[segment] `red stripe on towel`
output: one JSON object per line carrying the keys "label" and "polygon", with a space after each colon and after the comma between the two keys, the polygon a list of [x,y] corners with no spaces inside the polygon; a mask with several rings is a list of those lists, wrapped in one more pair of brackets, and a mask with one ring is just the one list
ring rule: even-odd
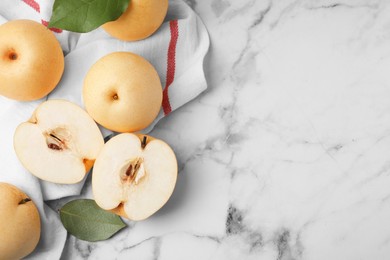
{"label": "red stripe on towel", "polygon": [[[34,0],[21,0],[25,3],[31,7],[37,12],[40,13],[40,7],[39,3]],[[52,31],[56,33],[62,33],[62,29],[56,28],[48,28]],[[41,18],[41,23],[45,26],[47,27],[49,23],[49,22],[42,19]]]}
{"label": "red stripe on towel", "polygon": [[38,3],[36,1],[32,0],[23,0],[23,2],[24,2],[31,7],[36,11],[39,13],[40,13],[40,7]]}
{"label": "red stripe on towel", "polygon": [[170,21],[170,27],[171,37],[168,50],[167,65],[167,70],[166,83],[165,87],[163,91],[163,99],[162,104],[163,110],[165,115],[169,114],[172,110],[170,104],[168,91],[170,86],[174,80],[175,75],[176,59],[175,61],[176,55],[176,47],[178,39],[179,33],[178,26],[178,22],[177,20],[174,20]]}
{"label": "red stripe on towel", "polygon": [[[49,30],[50,30],[57,33],[61,33],[62,31],[62,29],[56,28],[49,28]],[[45,26],[47,27],[49,23],[49,22],[42,19],[41,18],[41,23]]]}

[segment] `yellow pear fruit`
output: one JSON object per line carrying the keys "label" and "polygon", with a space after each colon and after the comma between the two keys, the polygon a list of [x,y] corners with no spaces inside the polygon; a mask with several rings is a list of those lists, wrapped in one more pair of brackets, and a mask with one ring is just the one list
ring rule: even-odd
{"label": "yellow pear fruit", "polygon": [[29,20],[12,20],[0,26],[0,95],[16,100],[25,101],[37,100],[45,96],[55,88],[60,80],[64,70],[64,56],[60,44],[52,32],[40,23]]}
{"label": "yellow pear fruit", "polygon": [[147,60],[140,56],[129,52],[114,52],[103,57],[96,62],[89,70],[84,80],[83,95],[84,104],[88,113],[92,116],[96,122],[108,129],[118,132],[133,132],[141,130],[147,127],[157,116],[161,108],[162,100],[162,88],[159,76],[156,70]]}
{"label": "yellow pear fruit", "polygon": [[163,22],[168,10],[168,0],[131,0],[127,9],[117,20],[108,22],[102,26],[105,31],[115,38],[125,41],[135,41],[145,39],[151,35],[160,27]]}
{"label": "yellow pear fruit", "polygon": [[176,157],[170,146],[161,140],[156,139],[146,135],[137,135],[129,133],[123,133],[114,137],[107,142],[96,160],[92,176],[92,185],[94,197],[96,202],[100,207],[132,220],[142,220],[148,218],[162,207],[172,195],[177,180],[178,168]]}
{"label": "yellow pear fruit", "polygon": [[15,130],[14,139],[14,149],[18,158],[25,168],[38,178],[54,183],[69,184],[80,182],[90,170],[97,156],[104,144],[104,139],[95,121],[89,116],[87,112],[75,104],[64,100],[50,100],[40,104],[34,112],[29,121],[21,123]]}
{"label": "yellow pear fruit", "polygon": [[35,205],[27,195],[15,186],[5,183],[0,183],[0,259],[9,260],[20,259],[30,254],[36,247],[40,238],[41,226],[39,213]]}

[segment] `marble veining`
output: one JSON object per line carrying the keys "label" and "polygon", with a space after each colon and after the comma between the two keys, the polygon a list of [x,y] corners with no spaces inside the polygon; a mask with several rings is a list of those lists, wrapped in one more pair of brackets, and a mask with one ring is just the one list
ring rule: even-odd
{"label": "marble veining", "polygon": [[[269,260],[354,259],[390,259],[390,96],[390,2],[375,0],[323,0],[319,1],[299,0],[266,1],[246,0],[242,1],[222,0],[203,1],[185,0],[198,13],[208,28],[212,44],[204,65],[209,87],[201,96],[161,121],[151,134],[163,139],[172,145],[178,157],[180,171],[176,190],[167,205],[150,219],[140,222],[127,222],[129,227],[107,241],[92,243],[81,241],[69,235],[62,259],[265,259]],[[82,197],[92,197],[90,179],[84,188]],[[56,210],[69,199],[49,203]]]}

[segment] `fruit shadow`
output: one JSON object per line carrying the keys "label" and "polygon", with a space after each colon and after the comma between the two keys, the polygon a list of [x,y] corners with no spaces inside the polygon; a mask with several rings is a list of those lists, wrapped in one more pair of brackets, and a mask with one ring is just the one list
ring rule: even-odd
{"label": "fruit shadow", "polygon": [[182,205],[186,203],[187,198],[189,189],[189,184],[190,178],[188,174],[189,173],[184,170],[183,170],[179,172],[177,182],[174,190],[172,195],[168,201],[160,210],[155,213],[153,217],[154,217],[158,218],[167,216],[173,214],[178,210],[183,208],[183,206]]}

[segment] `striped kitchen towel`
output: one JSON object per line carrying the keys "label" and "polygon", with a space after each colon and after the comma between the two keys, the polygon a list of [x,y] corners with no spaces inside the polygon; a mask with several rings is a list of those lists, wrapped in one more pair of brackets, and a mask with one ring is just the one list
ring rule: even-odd
{"label": "striped kitchen towel", "polygon": [[[13,145],[13,135],[16,127],[22,122],[28,120],[35,108],[46,99],[63,99],[71,101],[83,107],[82,98],[82,90],[83,80],[90,67],[99,59],[107,54],[117,51],[130,51],[141,55],[154,65],[160,77],[163,88],[163,101],[162,108],[157,118],[150,127],[142,132],[148,132],[160,119],[196,97],[207,87],[203,69],[203,62],[209,47],[209,38],[205,27],[198,16],[181,0],[170,0],[168,13],[164,23],[157,32],[145,40],[134,42],[124,42],[113,38],[100,28],[85,34],[74,33],[59,29],[51,29],[61,44],[65,57],[65,70],[62,78],[55,90],[46,97],[40,100],[29,102],[17,102],[0,96],[0,182],[12,183],[25,191],[37,203],[42,219],[42,237],[37,250],[28,258],[35,259],[59,259],[65,243],[66,233],[59,221],[57,214],[45,205],[45,201],[79,194],[85,181],[74,185],[58,185],[39,180],[26,171],[20,164],[14,152]],[[52,7],[54,0],[1,0],[0,5],[0,25],[8,20],[21,19],[31,19],[46,25],[50,19]],[[112,134],[108,129],[100,128],[105,136]]]}

